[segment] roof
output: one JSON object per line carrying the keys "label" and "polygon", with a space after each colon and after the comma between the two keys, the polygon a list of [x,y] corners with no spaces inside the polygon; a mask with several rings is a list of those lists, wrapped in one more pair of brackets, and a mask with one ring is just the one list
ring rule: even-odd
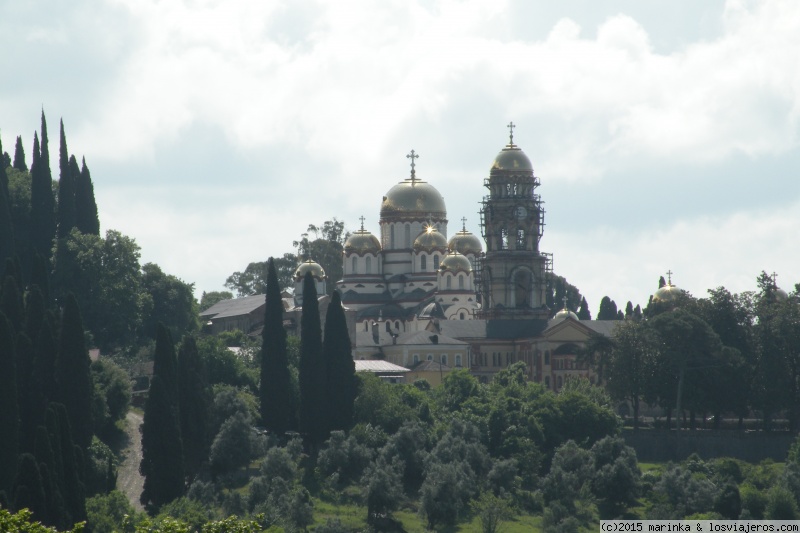
{"label": "roof", "polygon": [[596,332],[607,337],[613,336],[615,327],[622,322],[618,320],[583,320],[581,323]]}
{"label": "roof", "polygon": [[430,360],[421,361],[410,370],[416,372],[448,372],[452,369],[448,365],[442,364],[436,361]]}
{"label": "roof", "polygon": [[220,301],[204,311],[200,313],[200,317],[208,319],[235,316],[246,315],[265,305],[265,294],[258,294],[244,297]]}
{"label": "roof", "polygon": [[457,338],[486,338],[486,320],[441,320],[439,323],[439,329],[442,334],[448,337]]}
{"label": "roof", "polygon": [[409,332],[398,335],[396,344],[401,345],[466,345],[469,343],[441,334],[436,334],[426,330],[421,331]]}
{"label": "roof", "polygon": [[355,360],[355,366],[356,372],[387,373],[404,373],[409,371],[409,369],[383,360]]}

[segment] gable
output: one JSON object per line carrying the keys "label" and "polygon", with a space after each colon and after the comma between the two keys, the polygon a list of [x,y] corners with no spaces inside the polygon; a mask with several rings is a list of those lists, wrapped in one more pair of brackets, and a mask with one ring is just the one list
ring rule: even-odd
{"label": "gable", "polygon": [[584,343],[590,336],[593,331],[574,320],[566,319],[549,328],[543,333],[543,337],[547,340],[553,342],[575,342]]}

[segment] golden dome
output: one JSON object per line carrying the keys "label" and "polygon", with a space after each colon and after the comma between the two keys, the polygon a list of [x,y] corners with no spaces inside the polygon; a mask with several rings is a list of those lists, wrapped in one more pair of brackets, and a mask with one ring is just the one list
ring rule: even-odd
{"label": "golden dome", "polygon": [[579,320],[578,315],[572,311],[566,308],[559,310],[554,317],[554,319],[558,319],[560,320],[569,317],[575,320]]}
{"label": "golden dome", "polygon": [[464,255],[470,254],[479,255],[482,251],[482,244],[479,238],[464,228],[453,236],[448,243],[449,250],[457,252]]}
{"label": "golden dome", "polygon": [[450,251],[442,260],[440,270],[442,273],[449,272],[455,273],[462,272],[468,273],[472,271],[472,267],[468,258],[456,251]]}
{"label": "golden dome", "polygon": [[418,252],[423,251],[430,253],[436,250],[443,251],[447,250],[447,239],[431,225],[415,239],[413,246],[414,250]]}
{"label": "golden dome", "polygon": [[533,172],[532,164],[526,154],[516,145],[510,144],[501,150],[501,151],[496,157],[492,165],[491,170],[522,171]]}
{"label": "golden dome", "polygon": [[381,251],[381,245],[377,237],[368,231],[363,229],[355,232],[349,236],[344,245],[344,252],[347,254],[353,253],[360,254],[370,253],[377,254]]}
{"label": "golden dome", "polygon": [[418,179],[407,179],[392,187],[383,198],[380,214],[381,221],[393,220],[426,219],[430,218],[437,221],[446,219],[446,209],[444,200],[440,193],[431,185]]}
{"label": "golden dome", "polygon": [[668,284],[660,288],[653,294],[652,301],[657,302],[672,303],[678,300],[683,295],[684,291],[676,286],[669,283]]}
{"label": "golden dome", "polygon": [[300,264],[297,268],[294,274],[295,281],[302,281],[306,274],[306,273],[311,272],[312,276],[317,280],[322,280],[326,278],[326,275],[323,268],[319,264],[314,261],[309,259]]}

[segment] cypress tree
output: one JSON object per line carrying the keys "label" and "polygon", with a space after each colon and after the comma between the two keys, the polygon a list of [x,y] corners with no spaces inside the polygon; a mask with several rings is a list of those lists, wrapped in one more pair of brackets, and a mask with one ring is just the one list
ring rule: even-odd
{"label": "cypress tree", "polygon": [[199,355],[196,342],[194,337],[186,336],[181,344],[178,355],[179,416],[185,468],[188,475],[193,477],[199,470],[204,460],[208,457],[209,445],[208,425],[210,404],[210,400],[207,390],[207,377],[202,360]]}
{"label": "cypress tree", "polygon": [[597,317],[597,320],[617,320],[617,307],[614,301],[609,298],[608,296],[604,296],[601,301]]}
{"label": "cypress tree", "polygon": [[627,301],[624,317],[626,319],[631,319],[633,318],[634,310],[633,305],[631,301]]}
{"label": "cypress tree", "polygon": [[580,307],[577,314],[580,320],[591,320],[591,315],[588,304],[585,298],[586,297],[582,297]]}
{"label": "cypress tree", "polygon": [[156,329],[156,343],[155,348],[153,374],[160,377],[172,399],[173,406],[177,408],[178,396],[178,364],[173,341],[169,329],[160,322]]}
{"label": "cypress tree", "polygon": [[287,336],[283,324],[283,304],[273,257],[268,260],[268,271],[266,289],[266,301],[264,325],[262,331],[260,387],[260,412],[263,425],[269,430],[280,434],[290,430],[296,429],[297,425],[291,383],[287,352]]}
{"label": "cypress tree", "polygon": [[55,201],[53,193],[48,144],[46,119],[42,110],[41,125],[41,147],[39,148],[38,140],[35,133],[33,163],[31,167],[31,216],[34,253],[40,255],[48,261],[52,256],[52,250],[56,227],[55,218]]}
{"label": "cypress tree", "polygon": [[41,425],[37,427],[35,435],[34,454],[39,465],[46,498],[48,503],[48,519],[47,524],[55,527],[60,530],[68,527],[67,520],[67,513],[58,478],[58,468],[50,435],[45,426]]}
{"label": "cypress tree", "polygon": [[[85,520],[86,516],[85,503],[85,489],[81,477],[82,465],[81,449],[75,443],[67,409],[63,404],[56,403],[52,405],[56,419],[56,427],[59,435],[58,440],[60,447],[63,485],[61,489],[64,496],[67,510],[69,514],[68,519],[69,524],[80,521]],[[89,419],[90,415],[85,417]]]}
{"label": "cypress tree", "polygon": [[17,366],[18,402],[20,417],[20,451],[33,452],[36,427],[40,424],[44,423],[43,412],[39,409],[33,375],[33,346],[28,336],[24,333],[18,333],[16,342]]}
{"label": "cypress tree", "polygon": [[75,296],[70,293],[66,297],[63,311],[56,366],[58,401],[64,405],[68,414],[70,425],[75,443],[83,450],[87,450],[91,443],[93,432],[91,416],[91,406],[93,391],[93,385],[90,369],[90,359],[85,345],[83,325]]}
{"label": "cypress tree", "polygon": [[58,351],[55,331],[54,320],[51,314],[46,313],[42,325],[34,341],[34,382],[40,398],[42,409],[46,411],[48,405],[51,400],[55,400],[58,386],[56,382],[56,364]]}
{"label": "cypress tree", "polygon": [[20,455],[17,470],[18,472],[14,483],[15,505],[16,509],[28,508],[32,513],[34,521],[46,521],[48,517],[46,500],[40,471],[35,457],[29,453]]}
{"label": "cypress tree", "polygon": [[34,253],[31,272],[30,287],[38,287],[40,290],[44,301],[49,301],[49,292],[48,269],[47,261],[43,256],[38,253]]}
{"label": "cypress tree", "polygon": [[[0,163],[0,262],[4,262],[8,258],[12,258],[15,252],[10,199],[8,185],[8,179],[5,168]],[[0,153],[3,147],[0,144]]]}
{"label": "cypress tree", "polygon": [[659,284],[658,288],[662,288],[668,284],[663,276],[660,276],[659,280]]}
{"label": "cypress tree", "polygon": [[25,161],[25,155],[21,136],[17,136],[14,157],[13,163],[12,167],[23,172],[29,170]]}
{"label": "cypress tree", "polygon": [[4,313],[11,323],[13,331],[17,332],[22,330],[24,319],[24,315],[22,303],[22,296],[18,288],[17,280],[11,275],[6,275],[3,282],[2,293],[0,296],[0,309]]}
{"label": "cypress tree", "polygon": [[15,477],[19,447],[19,437],[20,423],[17,392],[15,351],[13,331],[11,325],[4,314],[0,311],[0,432],[1,436],[0,441],[0,491],[5,490],[8,495],[14,494],[11,490]]}
{"label": "cypress tree", "polygon": [[[82,166],[76,177],[76,194],[75,198],[76,210],[76,221],[79,231],[85,234],[100,235],[100,230],[97,205],[95,199],[93,186],[89,170],[83,157]],[[77,170],[77,163],[74,169]],[[71,167],[73,159],[70,161]]]}
{"label": "cypress tree", "polygon": [[63,239],[67,237],[72,229],[76,224],[75,187],[75,176],[70,167],[70,163],[68,155],[64,128],[62,119],[60,131],[60,148],[59,153],[60,173],[58,194],[57,235],[59,239]]}
{"label": "cypress tree", "polygon": [[300,404],[299,423],[301,431],[312,445],[318,445],[324,440],[327,423],[325,419],[327,412],[325,405],[326,397],[326,368],[322,356],[322,345],[318,298],[314,279],[309,271],[303,281],[303,302],[301,318],[301,350],[299,368]]}
{"label": "cypress tree", "polygon": [[[50,404],[46,411],[45,423],[48,434],[53,455],[54,463],[51,469],[51,476],[57,484],[62,495],[66,496],[65,489],[65,477],[58,417],[55,404]],[[65,521],[69,521],[70,517],[69,509],[66,506],[66,497],[64,497],[66,516],[64,517]]]}
{"label": "cypress tree", "polygon": [[180,425],[173,401],[161,376],[154,374],[145,407],[144,420],[142,427],[142,460],[140,464],[140,473],[145,477],[144,488],[139,502],[155,511],[165,504],[181,496],[184,490],[184,472],[182,458],[182,444],[180,432]]}
{"label": "cypress tree", "polygon": [[334,291],[326,315],[322,352],[327,371],[325,404],[328,408],[329,430],[349,430],[353,421],[354,403],[357,392],[357,383],[351,343],[344,311],[338,291]]}
{"label": "cypress tree", "polygon": [[0,186],[6,198],[9,198],[8,178],[6,170],[6,167],[11,165],[6,162],[4,157],[4,153],[2,149],[2,140],[0,137],[0,155],[3,155],[3,158],[0,158]]}

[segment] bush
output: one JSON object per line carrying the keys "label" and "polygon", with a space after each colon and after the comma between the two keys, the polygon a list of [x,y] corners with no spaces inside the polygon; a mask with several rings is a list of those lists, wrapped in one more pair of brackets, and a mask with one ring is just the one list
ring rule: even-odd
{"label": "bush", "polygon": [[767,498],[767,503],[765,511],[765,519],[770,520],[796,520],[798,513],[797,506],[794,497],[790,491],[780,486],[775,486],[769,492]]}
{"label": "bush", "polygon": [[767,498],[764,493],[749,483],[745,483],[740,488],[740,495],[743,512],[747,512],[752,519],[758,520],[763,519],[767,504]]}
{"label": "bush", "polygon": [[245,415],[241,413],[237,413],[224,422],[211,446],[210,461],[212,469],[216,474],[225,473],[249,464],[251,456],[251,447],[252,429]]}
{"label": "bush", "polygon": [[125,515],[134,516],[137,514],[125,495],[115,490],[107,494],[91,497],[86,500],[87,522],[93,533],[113,533],[120,530]]}

